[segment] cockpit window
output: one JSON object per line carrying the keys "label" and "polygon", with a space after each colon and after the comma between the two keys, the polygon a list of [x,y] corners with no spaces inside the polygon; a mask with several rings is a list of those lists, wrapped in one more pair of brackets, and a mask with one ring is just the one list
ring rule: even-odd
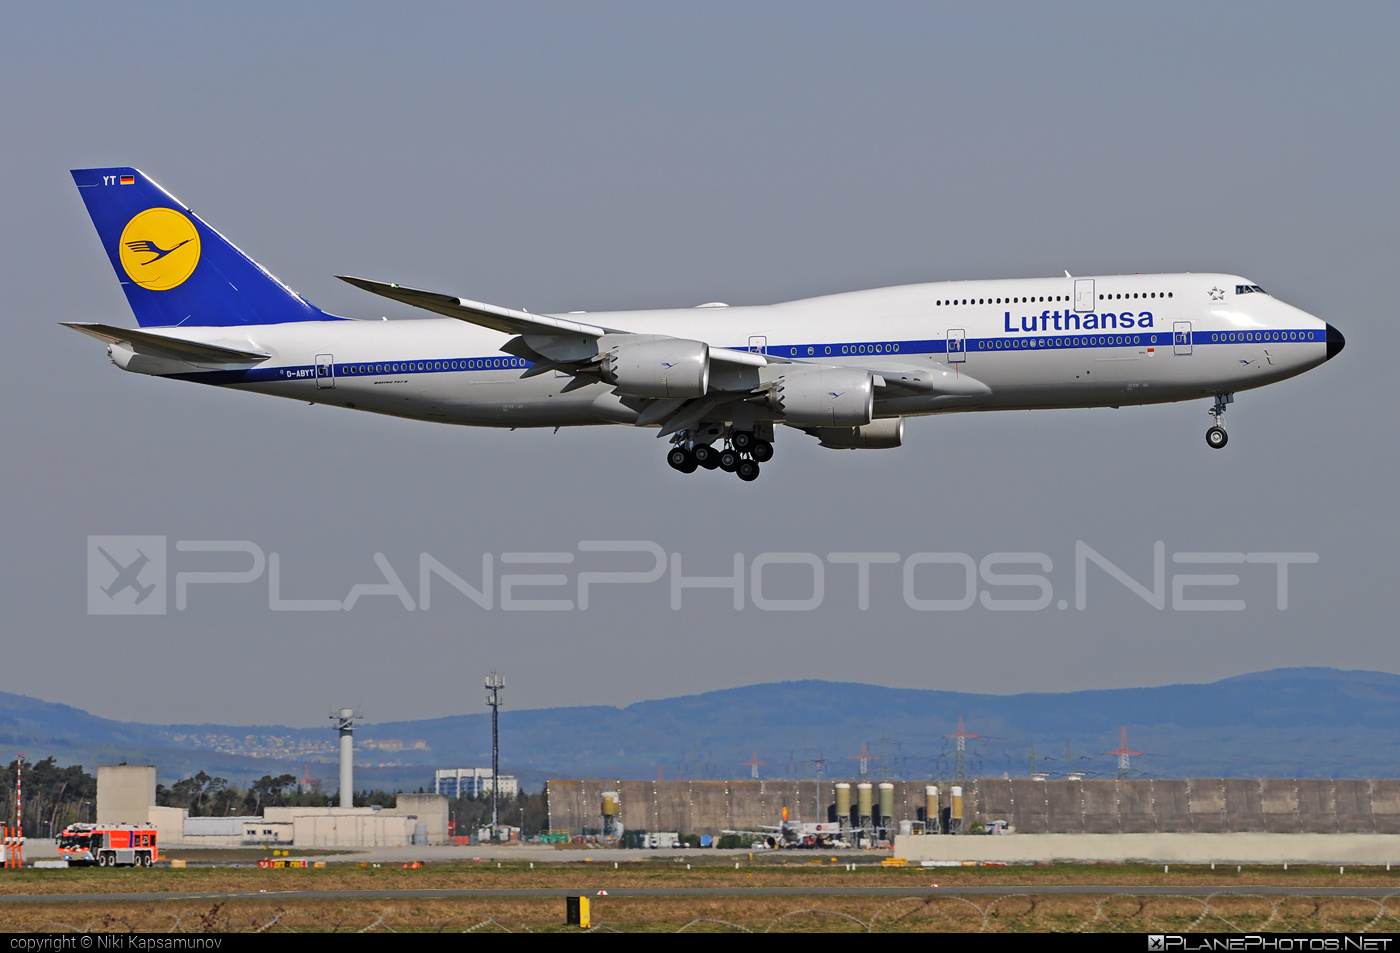
{"label": "cockpit window", "polygon": [[1261,286],[1255,285],[1237,285],[1234,292],[1238,295],[1250,294],[1252,293],[1267,294]]}

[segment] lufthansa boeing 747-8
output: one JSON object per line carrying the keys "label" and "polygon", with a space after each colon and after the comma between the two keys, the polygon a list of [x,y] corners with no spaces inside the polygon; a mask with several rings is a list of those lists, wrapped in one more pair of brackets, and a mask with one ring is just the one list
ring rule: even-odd
{"label": "lufthansa boeing 747-8", "polygon": [[357,277],[342,276],[356,287],[434,313],[417,320],[352,320],[329,315],[310,304],[136,168],[76,169],[72,174],[140,327],[74,322],[66,325],[105,342],[112,361],[124,370],[429,421],[510,428],[618,424],[655,430],[670,439],[667,460],[675,470],[723,469],[751,481],[772,455],[776,424],[797,428],[835,449],[899,447],[906,417],[954,412],[1131,405],[1213,398],[1207,444],[1226,446],[1225,412],[1235,393],[1295,376],[1335,356],[1346,342],[1334,327],[1269,295],[1254,281],[1230,274],[1168,274],[938,282],[851,292],[763,306],[701,305],[695,308],[597,313],[538,314]]}

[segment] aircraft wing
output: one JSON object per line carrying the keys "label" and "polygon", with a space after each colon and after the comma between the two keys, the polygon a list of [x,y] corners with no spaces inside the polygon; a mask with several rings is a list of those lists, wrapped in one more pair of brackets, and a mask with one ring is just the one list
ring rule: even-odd
{"label": "aircraft wing", "polygon": [[531,313],[456,297],[353,276],[339,275],[340,279],[363,290],[456,319],[511,334],[546,333],[564,331],[595,337],[600,337],[614,330],[565,319]]}
{"label": "aircraft wing", "polygon": [[[780,376],[832,372],[852,374],[866,373],[881,398],[925,396],[955,400],[988,395],[991,390],[953,365],[873,358],[854,367],[714,346],[706,342],[688,341],[689,346],[707,348],[708,358],[723,368],[710,376],[706,393],[683,397],[619,392],[639,411],[635,426],[656,426],[660,438],[699,424],[733,402],[756,399],[772,391]],[[520,376],[531,377],[557,369],[575,378],[560,393],[594,384],[606,376],[604,366],[609,350],[622,346],[633,333],[624,329],[606,328],[564,316],[540,315],[456,297],[342,274],[339,278],[363,290],[462,321],[513,335],[500,349],[531,362],[532,366]],[[637,335],[637,344],[643,348],[664,335]]]}
{"label": "aircraft wing", "polygon": [[75,322],[59,322],[65,326],[110,344],[125,345],[138,353],[165,359],[208,365],[237,365],[244,366],[268,360],[271,355],[246,351],[175,338],[145,330],[118,328],[97,323]]}
{"label": "aircraft wing", "polygon": [[[340,279],[360,289],[455,319],[510,334],[532,337],[539,336],[579,335],[595,339],[611,334],[628,334],[626,330],[602,327],[562,317],[536,314],[434,292],[425,291],[348,275],[339,275]],[[776,361],[772,357],[752,352],[710,347],[710,359],[745,366],[760,367]],[[531,355],[516,348],[507,351],[531,360]],[[556,364],[541,363],[540,372],[550,369]]]}

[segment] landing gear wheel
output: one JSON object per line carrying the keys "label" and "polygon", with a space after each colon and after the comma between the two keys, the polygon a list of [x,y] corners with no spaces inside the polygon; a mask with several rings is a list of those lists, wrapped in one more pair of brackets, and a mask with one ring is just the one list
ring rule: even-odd
{"label": "landing gear wheel", "polygon": [[693,472],[698,466],[694,455],[689,449],[679,445],[674,447],[668,452],[667,461],[672,468],[685,473]]}
{"label": "landing gear wheel", "polygon": [[733,448],[741,453],[748,452],[754,445],[756,438],[752,432],[748,431],[735,431],[731,433],[730,439]]}
{"label": "landing gear wheel", "polygon": [[1214,449],[1220,449],[1226,446],[1228,439],[1228,434],[1224,429],[1218,426],[1213,426],[1206,432],[1206,441],[1209,446]]}
{"label": "landing gear wheel", "polygon": [[722,451],[718,455],[718,465],[720,469],[726,472],[736,472],[741,461],[739,453],[732,449],[727,449]]}
{"label": "landing gear wheel", "polygon": [[773,447],[770,442],[762,439],[757,439],[753,444],[750,453],[754,460],[760,463],[768,462],[773,457]]}
{"label": "landing gear wheel", "polygon": [[699,444],[692,451],[696,464],[708,470],[713,470],[719,466],[719,452],[712,446],[704,444]]}
{"label": "landing gear wheel", "polygon": [[741,459],[735,472],[740,479],[746,482],[750,482],[758,478],[760,470],[759,464],[753,460],[747,459]]}

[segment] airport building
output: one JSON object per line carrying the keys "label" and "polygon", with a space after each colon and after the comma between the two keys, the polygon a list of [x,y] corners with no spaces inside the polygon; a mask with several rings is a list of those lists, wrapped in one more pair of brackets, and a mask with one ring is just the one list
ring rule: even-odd
{"label": "airport building", "polygon": [[838,823],[854,845],[866,830],[865,844],[893,844],[894,855],[912,863],[1093,861],[1173,863],[1243,863],[1400,864],[1400,779],[1201,779],[1048,780],[1027,778],[926,781],[753,780],[725,781],[550,780],[547,784],[551,829],[572,834],[599,833],[607,829],[717,835],[726,831],[771,832],[786,818],[793,826]]}
{"label": "airport building", "polygon": [[186,809],[155,804],[156,769],[152,765],[99,766],[97,780],[97,822],[104,824],[152,824],[157,830],[160,845],[170,847],[231,847],[256,846],[347,848],[422,846],[448,843],[448,798],[438,794],[398,794],[393,808],[367,807],[266,807],[259,816],[191,817]]}
{"label": "airport building", "polygon": [[[435,770],[434,792],[452,799],[467,797],[480,797],[489,795],[497,785],[491,768],[481,768],[449,768]],[[509,775],[501,775],[499,779],[499,798],[514,798],[519,790],[517,778]]]}

